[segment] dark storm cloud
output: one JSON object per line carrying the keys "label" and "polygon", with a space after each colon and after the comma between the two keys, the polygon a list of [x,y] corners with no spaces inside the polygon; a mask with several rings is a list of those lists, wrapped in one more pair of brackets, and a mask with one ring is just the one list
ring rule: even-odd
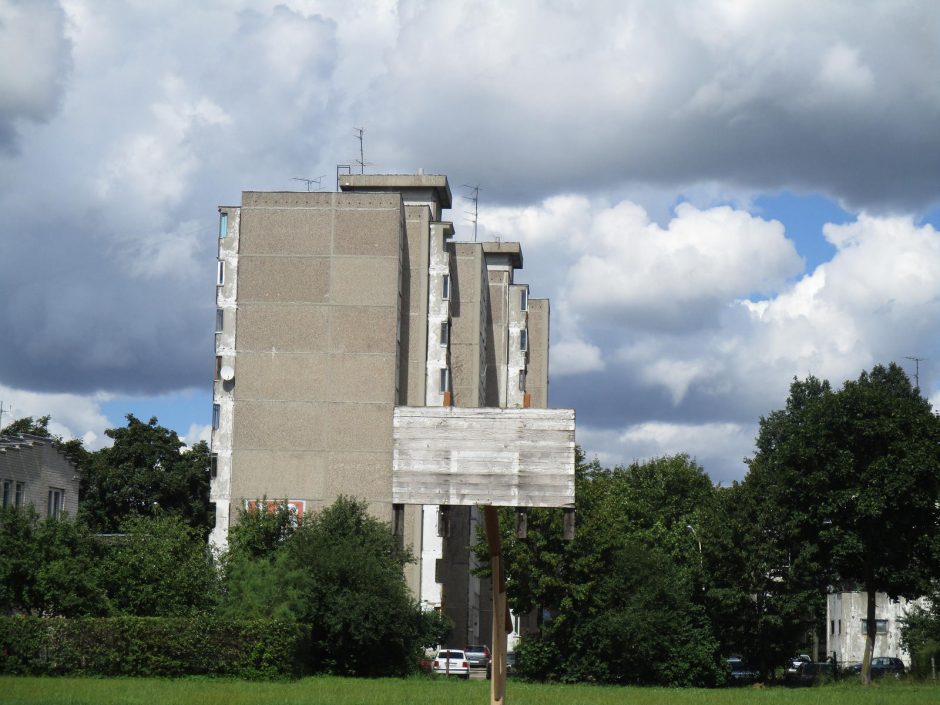
{"label": "dark storm cloud", "polygon": [[[622,458],[657,449],[702,449],[714,433],[737,459],[758,416],[782,402],[793,373],[840,376],[891,353],[881,339],[919,355],[938,348],[913,319],[940,320],[919,301],[909,266],[890,274],[907,286],[878,294],[900,303],[891,311],[793,291],[799,263],[770,241],[705,280],[662,265],[681,260],[656,231],[618,248],[618,235],[630,222],[614,212],[658,199],[662,212],[650,218],[663,227],[678,214],[667,211],[692,190],[713,188],[736,204],[765,189],[820,192],[854,209],[924,211],[940,194],[939,6],[928,3],[810,3],[648,2],[376,3],[366,12],[359,3],[251,2],[217,5],[178,2],[133,4],[0,2],[0,331],[0,385],[19,390],[160,393],[210,383],[216,204],[238,204],[240,190],[304,188],[291,177],[318,178],[332,190],[337,164],[353,164],[360,154],[353,128],[364,127],[368,170],[448,173],[455,195],[466,182],[482,184],[481,223],[503,203],[542,213],[536,229],[508,220],[485,234],[523,240],[526,280],[536,296],[552,296],[552,346],[570,342],[567,374],[552,374],[552,404],[576,406],[580,423]],[[878,267],[850,266],[836,290],[847,301],[866,299],[846,282],[878,280]],[[777,305],[766,323],[734,303],[757,290]],[[706,251],[743,251],[756,223],[744,222],[744,241],[722,240]],[[618,288],[606,303],[590,283],[622,280],[642,285]],[[866,250],[866,263],[892,262],[889,244]],[[935,261],[927,247],[910,245],[919,265]],[[727,211],[717,230],[731,232],[738,213]],[[543,204],[545,197],[582,199],[580,204]],[[448,214],[467,234],[462,206]],[[598,248],[601,262],[581,262],[581,254]],[[615,276],[600,277],[604,262],[615,263]],[[576,350],[586,350],[585,365],[571,365]],[[602,217],[618,221],[606,230],[593,221]],[[872,223],[865,232],[895,225]]]}
{"label": "dark storm cloud", "polygon": [[4,238],[0,272],[4,295],[0,305],[0,326],[5,332],[3,349],[0,353],[0,380],[11,387],[36,391],[89,393],[101,390],[130,393],[157,393],[184,387],[209,384],[213,303],[212,234],[204,233],[198,246],[198,260],[204,264],[184,277],[142,277],[133,273],[132,261],[115,257],[108,242],[95,236],[93,223],[67,221],[37,212],[34,219],[16,223],[16,238]]}
{"label": "dark storm cloud", "polygon": [[[940,92],[935,88],[940,66],[935,37],[940,35],[940,7],[924,4],[870,3],[862,14],[846,5],[822,3],[809,13],[800,7],[703,3],[614,4],[586,18],[563,6],[544,8],[535,19],[517,11],[500,18],[507,25],[485,40],[493,26],[472,16],[471,10],[431,9],[402,32],[406,39],[446,22],[462,26],[448,52],[433,63],[433,74],[446,76],[437,100],[421,113],[407,109],[427,73],[432,46],[418,41],[392,60],[385,103],[375,103],[392,122],[378,125],[387,132],[386,140],[404,141],[411,160],[426,167],[444,166],[445,158],[485,184],[488,198],[503,203],[524,203],[564,191],[593,192],[645,182],[680,188],[700,181],[719,181],[745,189],[820,191],[844,200],[852,209],[920,211],[936,201],[940,186]],[[486,54],[502,35],[512,36],[512,45]],[[559,40],[545,41],[540,32]]]}
{"label": "dark storm cloud", "polygon": [[[65,108],[50,124],[21,137],[19,153],[0,158],[0,210],[5,218],[0,234],[0,330],[6,331],[0,358],[0,383],[14,389],[42,392],[153,394],[211,384],[217,204],[238,204],[242,188],[297,188],[290,176],[305,176],[320,147],[313,136],[329,102],[329,78],[336,60],[333,21],[278,6],[267,12],[249,10],[231,15],[195,12],[178,12],[114,7],[102,16],[83,15],[83,5],[73,5],[79,56],[84,57]],[[0,68],[0,86],[12,82],[9,65]],[[47,93],[59,85],[57,76],[44,82]]]}

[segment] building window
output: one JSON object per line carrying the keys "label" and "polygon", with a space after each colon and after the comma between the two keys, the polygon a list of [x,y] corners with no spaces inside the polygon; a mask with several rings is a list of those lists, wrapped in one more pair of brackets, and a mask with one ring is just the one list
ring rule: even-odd
{"label": "building window", "polygon": [[223,365],[223,361],[222,356],[217,355],[215,359],[215,367],[214,380],[217,381],[221,380],[221,370]]}
{"label": "building window", "polygon": [[224,261],[220,260],[218,262],[217,281],[217,285],[220,286],[224,285],[225,281],[225,265]]}
{"label": "building window", "polygon": [[224,324],[224,310],[220,308],[217,308],[216,313],[216,319],[215,332],[222,332]]}
{"label": "building window", "polygon": [[520,311],[527,311],[528,307],[528,290],[523,288],[520,292]]}
{"label": "building window", "polygon": [[14,506],[18,508],[24,506],[25,502],[25,482],[15,482],[15,489]]}
{"label": "building window", "polygon": [[228,226],[228,216],[227,212],[220,212],[219,229],[219,238],[222,239],[226,238],[227,234]]}
{"label": "building window", "polygon": [[450,326],[449,321],[444,321],[441,323],[440,340],[440,345],[445,347],[449,344],[449,340]]}
{"label": "building window", "polygon": [[215,479],[218,473],[218,455],[213,452],[210,456],[210,465],[209,469],[210,473],[210,478]]}
{"label": "building window", "polygon": [[528,348],[528,334],[526,329],[522,329],[520,332],[520,351],[526,352]]}
{"label": "building window", "polygon": [[450,383],[449,368],[440,368],[440,392],[443,393],[449,391],[450,387]]}
{"label": "building window", "polygon": [[6,508],[10,506],[13,500],[13,481],[8,479],[3,481],[2,507]]}
{"label": "building window", "polygon": [[442,278],[442,300],[450,300],[450,279],[449,275],[445,274]]}
{"label": "building window", "polygon": [[[887,627],[888,620],[884,619],[876,619],[876,633],[881,634],[886,634],[888,630]],[[861,619],[861,634],[867,634],[867,619]]]}
{"label": "building window", "polygon": [[831,635],[835,635],[835,621],[831,619],[830,624],[830,633]]}
{"label": "building window", "polygon": [[220,424],[220,404],[213,404],[212,413],[212,429],[218,429]]}
{"label": "building window", "polygon": [[837,620],[837,631],[838,635],[841,635],[841,619]]}
{"label": "building window", "polygon": [[519,391],[524,392],[526,383],[526,370],[519,370],[518,387]]}
{"label": "building window", "polygon": [[61,517],[63,509],[64,495],[64,490],[55,488],[50,488],[48,495],[47,512],[47,518],[57,519]]}

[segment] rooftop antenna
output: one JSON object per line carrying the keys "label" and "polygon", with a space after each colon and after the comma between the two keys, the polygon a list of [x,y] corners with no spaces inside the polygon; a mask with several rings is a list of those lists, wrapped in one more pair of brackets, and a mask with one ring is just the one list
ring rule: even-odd
{"label": "rooftop antenna", "polygon": [[326,175],[322,175],[314,178],[292,177],[291,176],[291,180],[301,181],[306,183],[307,188],[307,192],[311,192],[311,185],[315,183],[317,186],[317,191],[321,191],[321,180]]}
{"label": "rooftop antenna", "polygon": [[919,363],[927,358],[916,357],[914,356],[905,356],[905,359],[911,360],[915,362],[915,387],[919,392]]}
{"label": "rooftop antenna", "polygon": [[3,403],[4,402],[0,401],[0,430],[4,429],[3,428],[2,419],[3,414],[7,412],[11,412],[12,411],[12,407],[7,407],[5,410],[3,407]]}
{"label": "rooftop antenna", "polygon": [[473,195],[467,197],[473,203],[474,207],[472,214],[469,212],[465,212],[465,215],[471,216],[471,221],[473,224],[473,239],[475,243],[477,240],[478,210],[480,184],[472,185],[463,184],[462,188],[470,189],[473,193]]}
{"label": "rooftop antenna", "polygon": [[363,138],[364,132],[364,128],[353,128],[357,131],[356,137],[359,141],[360,145],[360,158],[354,162],[360,165],[360,174],[364,174],[364,167],[371,164],[364,160]]}

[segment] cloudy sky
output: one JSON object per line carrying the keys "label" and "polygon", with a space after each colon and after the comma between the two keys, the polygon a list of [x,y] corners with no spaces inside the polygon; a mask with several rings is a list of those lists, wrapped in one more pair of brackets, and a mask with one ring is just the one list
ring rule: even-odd
{"label": "cloudy sky", "polygon": [[[0,0],[0,400],[13,416],[52,414],[55,430],[98,448],[127,412],[157,417],[192,442],[205,434],[210,421],[217,205],[238,204],[242,189],[305,189],[294,177],[316,178],[332,189],[337,165],[359,157],[354,128],[363,127],[368,171],[448,173],[455,195],[467,195],[461,184],[480,184],[480,238],[521,241],[533,295],[552,298],[551,403],[578,409],[578,442],[608,465],[682,450],[696,457],[716,482],[742,478],[759,417],[784,403],[790,380],[812,373],[838,383],[877,363],[922,358],[919,381],[926,395],[940,402],[940,4],[933,2],[650,1],[498,0],[484,2],[212,1]],[[458,199],[450,215],[461,238],[471,238],[466,201]]]}

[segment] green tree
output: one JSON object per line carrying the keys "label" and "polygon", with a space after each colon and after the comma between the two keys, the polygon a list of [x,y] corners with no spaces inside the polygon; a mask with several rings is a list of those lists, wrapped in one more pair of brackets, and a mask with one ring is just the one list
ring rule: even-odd
{"label": "green tree", "polygon": [[22,508],[0,508],[0,610],[7,614],[15,612],[28,612],[32,610],[36,576],[36,561],[37,547],[36,534],[39,521],[38,516],[31,504]]}
{"label": "green tree", "polygon": [[935,581],[930,592],[925,595],[927,599],[924,604],[914,604],[902,621],[901,634],[901,645],[911,654],[912,668],[915,675],[925,677],[932,672],[933,666],[940,661],[940,583]]}
{"label": "green tree", "polygon": [[84,524],[69,517],[50,518],[38,523],[35,534],[35,551],[36,571],[32,602],[34,610],[42,614],[68,617],[108,615],[111,610],[110,602],[103,584],[102,571],[104,553],[103,546]]}
{"label": "green tree", "polygon": [[870,684],[870,664],[876,635],[875,594],[883,591],[892,596],[916,597],[927,592],[938,565],[937,544],[940,524],[940,420],[898,365],[877,366],[836,391],[813,377],[792,384],[786,408],[761,419],[756,453],[747,478],[760,487],[768,512],[776,514],[777,545],[785,548],[796,572],[817,576],[818,586],[854,584],[867,591],[867,637],[861,680]]}
{"label": "green tree", "polygon": [[825,589],[819,585],[818,573],[802,571],[803,564],[791,561],[785,546],[778,541],[779,510],[763,500],[762,491],[751,476],[748,481],[717,489],[717,510],[706,518],[703,528],[704,561],[707,574],[706,606],[725,655],[738,654],[757,666],[765,677],[774,673],[774,667],[805,645],[806,634],[817,626],[825,609]]}
{"label": "green tree", "polygon": [[106,546],[102,567],[103,580],[114,613],[138,616],[184,616],[206,612],[214,608],[219,594],[218,576],[209,550],[200,531],[186,524],[181,516],[166,515],[155,517],[133,516],[126,518],[120,528],[122,534],[104,538]]}
{"label": "green tree", "polygon": [[129,516],[149,516],[159,513],[173,514],[181,517],[191,526],[206,534],[212,526],[211,506],[209,502],[209,449],[203,441],[186,450],[182,450],[184,445],[175,432],[158,425],[155,416],[145,423],[128,413],[126,427],[110,429],[105,432],[114,441],[112,446],[90,454],[83,468],[80,513],[89,526],[100,532],[115,532],[122,521]]}
{"label": "green tree", "polygon": [[[717,645],[702,602],[703,583],[702,558],[692,527],[700,526],[715,502],[714,488],[702,469],[687,457],[679,455],[604,471],[596,461],[586,464],[579,449],[576,466],[576,492],[577,528],[573,542],[562,541],[561,511],[530,509],[527,539],[515,538],[513,511],[500,511],[503,550],[507,568],[507,591],[511,607],[519,613],[534,609],[550,618],[542,625],[540,638],[524,640],[520,662],[531,676],[617,683],[688,685],[713,685],[722,678]],[[486,556],[484,541],[476,545],[478,557]]]}
{"label": "green tree", "polygon": [[0,509],[0,611],[61,616],[103,615],[108,613],[109,605],[100,577],[101,552],[98,544],[85,527],[69,517],[41,520],[33,507],[29,505],[25,507]]}
{"label": "green tree", "polygon": [[311,625],[314,638],[311,658],[317,669],[337,674],[368,676],[397,675],[413,670],[422,646],[434,643],[441,624],[437,615],[423,613],[410,594],[404,580],[403,567],[414,558],[400,546],[389,526],[369,515],[365,503],[341,496],[333,505],[313,516],[283,538],[276,516],[259,531],[260,517],[244,512],[232,534],[239,537],[234,547],[237,555],[229,558],[225,598],[220,608],[223,615],[233,617],[283,617]]}
{"label": "green tree", "polygon": [[240,513],[237,522],[229,528],[227,559],[233,561],[244,559],[251,560],[274,557],[278,549],[294,532],[303,519],[293,514],[285,501],[277,502],[271,507],[265,498],[262,498],[255,506]]}

